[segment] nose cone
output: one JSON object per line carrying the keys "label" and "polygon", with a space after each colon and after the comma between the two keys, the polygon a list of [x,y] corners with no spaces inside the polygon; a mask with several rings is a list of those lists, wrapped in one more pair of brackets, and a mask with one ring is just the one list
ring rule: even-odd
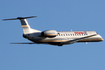
{"label": "nose cone", "polygon": [[100,39],[100,41],[104,41],[104,39]]}
{"label": "nose cone", "polygon": [[103,41],[104,40],[100,35],[98,36],[100,41]]}
{"label": "nose cone", "polygon": [[104,41],[103,37],[101,40],[102,41]]}

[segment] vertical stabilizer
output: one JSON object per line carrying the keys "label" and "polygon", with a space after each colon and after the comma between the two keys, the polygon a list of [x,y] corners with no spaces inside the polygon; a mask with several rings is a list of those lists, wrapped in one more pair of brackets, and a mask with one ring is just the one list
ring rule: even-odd
{"label": "vertical stabilizer", "polygon": [[36,30],[31,28],[26,19],[31,18],[33,18],[37,16],[32,16],[30,17],[20,17],[9,19],[2,19],[5,20],[18,20],[19,19],[21,23],[23,30],[24,34],[34,33],[37,32],[42,32],[38,30]]}
{"label": "vertical stabilizer", "polygon": [[21,24],[23,29],[24,34],[27,34],[37,32],[41,32],[38,30],[32,29],[28,23],[26,19],[20,19]]}

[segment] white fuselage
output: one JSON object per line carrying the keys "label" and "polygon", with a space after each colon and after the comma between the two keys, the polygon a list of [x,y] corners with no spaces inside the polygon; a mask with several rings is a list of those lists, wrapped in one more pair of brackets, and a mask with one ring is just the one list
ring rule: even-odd
{"label": "white fuselage", "polygon": [[[33,33],[34,34],[29,34],[25,35],[25,39],[26,38],[36,43],[44,43],[48,44],[57,45],[60,43],[65,42],[70,40],[74,40],[75,39],[84,37],[89,36],[94,34],[98,34],[96,36],[89,37],[84,39],[79,40],[76,42],[96,42],[103,41],[103,38],[101,36],[94,31],[69,31],[65,32],[58,32],[58,35],[54,37],[45,37],[41,36],[41,32]],[[69,43],[68,42],[68,44],[69,44]]]}

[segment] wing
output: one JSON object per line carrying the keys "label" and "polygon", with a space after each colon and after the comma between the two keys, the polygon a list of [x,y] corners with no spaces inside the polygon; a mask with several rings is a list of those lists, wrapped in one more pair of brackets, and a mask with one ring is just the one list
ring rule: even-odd
{"label": "wing", "polygon": [[35,43],[9,43],[12,44],[37,44]]}
{"label": "wing", "polygon": [[96,36],[98,34],[95,34],[91,35],[79,38],[67,41],[59,44],[58,46],[61,46],[65,44],[72,44],[80,40],[81,40],[91,37]]}

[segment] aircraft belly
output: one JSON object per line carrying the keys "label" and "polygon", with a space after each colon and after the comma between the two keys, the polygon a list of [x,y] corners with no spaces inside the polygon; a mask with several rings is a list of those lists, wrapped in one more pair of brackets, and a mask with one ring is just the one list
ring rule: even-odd
{"label": "aircraft belly", "polygon": [[99,42],[104,40],[101,39],[97,39],[93,38],[95,39],[89,38],[91,39],[85,39],[77,41],[80,42]]}
{"label": "aircraft belly", "polygon": [[59,43],[68,41],[68,39],[64,38],[44,38],[46,39],[38,38],[34,38],[36,39],[31,39],[31,41],[39,43]]}

